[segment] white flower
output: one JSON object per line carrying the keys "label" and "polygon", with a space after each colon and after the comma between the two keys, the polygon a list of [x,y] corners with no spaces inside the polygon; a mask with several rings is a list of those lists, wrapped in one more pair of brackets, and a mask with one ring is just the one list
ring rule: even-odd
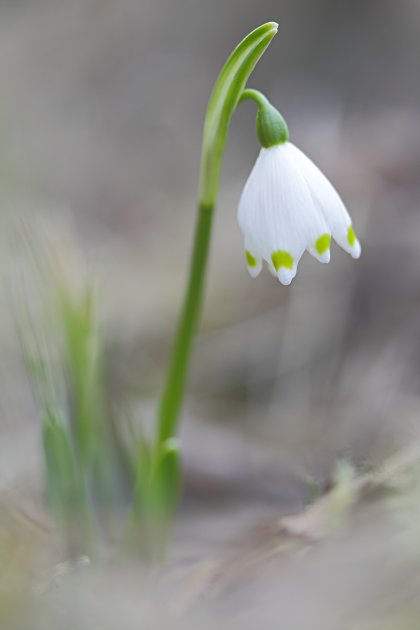
{"label": "white flower", "polygon": [[264,260],[282,284],[289,285],[295,276],[300,258],[306,249],[321,262],[328,263],[330,259],[330,247],[331,237],[354,258],[360,258],[361,246],[355,234],[350,217],[339,195],[327,179],[309,158],[290,142],[262,148],[241,196],[238,211],[238,220],[245,237],[245,250],[248,269],[252,277],[256,277],[261,271]]}

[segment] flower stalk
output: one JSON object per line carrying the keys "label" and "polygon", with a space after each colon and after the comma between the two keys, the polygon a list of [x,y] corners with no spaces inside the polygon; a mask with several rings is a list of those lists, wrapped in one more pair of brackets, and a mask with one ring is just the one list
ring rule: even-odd
{"label": "flower stalk", "polygon": [[256,64],[277,32],[278,26],[274,21],[261,26],[250,33],[235,49],[224,66],[214,86],[209,102],[204,125],[203,136],[197,222],[187,288],[176,334],[165,385],[159,407],[157,443],[159,444],[176,435],[194,337],[197,329],[202,301],[214,210],[218,195],[220,171],[223,153],[232,116],[239,102],[246,83]]}
{"label": "flower stalk", "polygon": [[[229,57],[216,80],[209,102],[204,123],[198,201],[198,213],[186,292],[177,327],[165,383],[158,410],[156,438],[149,464],[148,482],[144,485],[145,471],[145,460],[139,451],[136,487],[142,490],[135,493],[134,512],[144,513],[145,505],[152,506],[152,520],[162,519],[162,514],[169,523],[176,503],[174,499],[179,487],[179,448],[173,446],[177,433],[194,339],[198,327],[202,303],[214,212],[218,195],[222,158],[232,116],[238,104],[250,74],[277,32],[278,25],[272,21],[255,29],[242,40]],[[168,494],[171,498],[169,510],[160,504]]]}

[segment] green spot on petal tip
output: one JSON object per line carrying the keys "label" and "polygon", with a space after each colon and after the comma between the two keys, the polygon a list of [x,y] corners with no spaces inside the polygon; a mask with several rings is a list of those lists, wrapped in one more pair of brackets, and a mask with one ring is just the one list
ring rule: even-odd
{"label": "green spot on petal tip", "polygon": [[347,240],[351,247],[353,247],[356,241],[356,235],[354,229],[352,225],[350,225],[350,226],[348,229]]}
{"label": "green spot on petal tip", "polygon": [[291,270],[293,269],[294,260],[292,256],[288,251],[278,250],[272,254],[272,260],[275,270],[278,271],[282,267]]}
{"label": "green spot on petal tip", "polygon": [[329,234],[325,233],[316,240],[315,247],[317,252],[321,255],[330,249],[331,240],[331,236]]}
{"label": "green spot on petal tip", "polygon": [[257,261],[255,257],[247,250],[245,250],[245,254],[248,267],[255,268],[257,265]]}

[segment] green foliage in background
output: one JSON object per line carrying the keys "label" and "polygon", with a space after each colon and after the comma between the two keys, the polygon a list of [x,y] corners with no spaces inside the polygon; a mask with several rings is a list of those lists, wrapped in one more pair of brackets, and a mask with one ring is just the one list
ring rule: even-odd
{"label": "green foliage in background", "polygon": [[64,278],[51,273],[52,286],[48,292],[42,284],[38,294],[41,298],[41,316],[45,320],[37,324],[29,309],[21,310],[19,319],[21,336],[29,369],[41,407],[42,425],[42,441],[45,463],[47,501],[59,526],[64,529],[74,553],[91,550],[94,500],[104,495],[104,478],[102,473],[106,466],[105,457],[108,451],[104,418],[105,403],[100,332],[96,316],[94,292],[91,288],[84,290],[80,299],[72,293]]}

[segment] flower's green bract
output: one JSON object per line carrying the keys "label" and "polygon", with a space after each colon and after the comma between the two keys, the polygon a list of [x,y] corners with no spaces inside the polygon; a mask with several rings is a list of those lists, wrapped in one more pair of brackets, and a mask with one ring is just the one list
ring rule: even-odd
{"label": "flower's green bract", "polygon": [[225,64],[214,86],[209,102],[204,127],[201,177],[200,182],[200,204],[207,206],[213,206],[216,200],[221,160],[231,118],[240,98],[247,81],[255,66],[277,32],[278,24],[274,22],[268,22],[251,32],[234,50]]}
{"label": "flower's green bract", "polygon": [[247,89],[242,92],[241,100],[250,99],[255,101],[258,106],[258,110],[256,118],[256,130],[258,138],[262,147],[266,148],[287,142],[289,138],[289,133],[287,125],[284,119],[275,107],[273,107],[266,97],[262,93],[257,90],[251,89]]}

